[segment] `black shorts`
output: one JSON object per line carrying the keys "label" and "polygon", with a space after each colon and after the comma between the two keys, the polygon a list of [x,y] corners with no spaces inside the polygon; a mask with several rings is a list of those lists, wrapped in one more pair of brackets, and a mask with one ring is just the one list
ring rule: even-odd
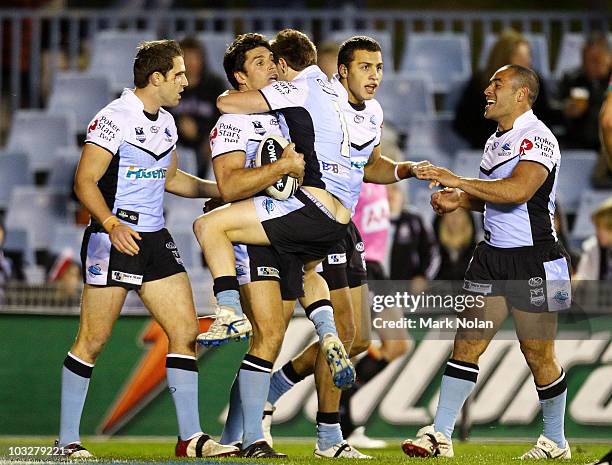
{"label": "black shorts", "polygon": [[300,188],[294,196],[284,201],[276,200],[266,196],[257,196],[253,198],[259,219],[272,245],[281,255],[288,254],[297,256],[305,263],[310,261],[323,259],[334,245],[344,238],[348,225],[337,222],[333,217],[313,196]]}
{"label": "black shorts", "polygon": [[241,286],[252,282],[276,280],[280,285],[282,299],[292,301],[304,295],[303,278],[303,264],[297,257],[287,255],[281,256],[273,247],[235,244],[234,249],[236,260],[236,275]]}
{"label": "black shorts", "polygon": [[109,236],[100,226],[88,226],[85,231],[81,251],[82,270],[84,283],[97,286],[116,286],[128,289],[139,289],[143,283],[160,279],[185,271],[179,252],[170,233],[165,229],[154,232],[140,232],[141,240],[135,240],[140,249],[138,255],[132,256],[121,253],[112,246]]}
{"label": "black shorts", "polygon": [[361,286],[366,279],[365,250],[364,244],[359,232],[354,223],[350,221],[344,239],[334,245],[317,269],[321,275],[326,281],[330,291],[348,287],[352,288]]}
{"label": "black shorts", "polygon": [[560,243],[554,243],[507,249],[494,247],[482,241],[477,245],[465,275],[463,290],[473,294],[492,296],[504,296],[510,305],[517,309],[532,312],[567,310],[571,305],[570,259],[568,254]]}

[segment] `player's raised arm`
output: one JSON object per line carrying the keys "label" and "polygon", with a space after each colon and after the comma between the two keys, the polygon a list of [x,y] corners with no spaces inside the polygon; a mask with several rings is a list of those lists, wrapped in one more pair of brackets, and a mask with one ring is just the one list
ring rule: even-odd
{"label": "player's raised arm", "polygon": [[262,94],[257,90],[249,90],[243,92],[231,91],[227,91],[219,96],[217,99],[217,107],[221,113],[241,114],[262,113],[271,110]]}

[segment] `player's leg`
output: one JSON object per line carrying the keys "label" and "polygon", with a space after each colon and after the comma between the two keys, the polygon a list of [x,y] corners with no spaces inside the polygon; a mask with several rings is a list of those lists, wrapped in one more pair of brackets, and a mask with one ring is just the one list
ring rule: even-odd
{"label": "player's leg", "polygon": [[[166,363],[167,381],[175,406],[179,430],[179,439],[176,449],[176,456],[222,456],[235,454],[238,450],[232,446],[224,446],[215,442],[208,435],[203,433],[200,425],[198,399],[198,370],[196,358],[196,337],[199,329],[191,286],[187,274],[183,271],[171,275],[145,281],[139,292],[143,303],[168,336],[169,343]],[[155,273],[173,272],[168,265],[169,260],[165,261],[160,247],[154,251],[159,255],[151,266]],[[160,243],[164,247],[165,242]]]}
{"label": "player's leg", "polygon": [[[60,429],[58,445],[62,447],[80,443],[79,426],[90,380],[96,359],[103,347],[110,337],[113,326],[120,313],[128,290],[120,287],[98,287],[85,284],[82,295],[80,325],[76,340],[65,359],[62,368],[61,395]],[[70,455],[76,457],[80,456],[78,450]]]}

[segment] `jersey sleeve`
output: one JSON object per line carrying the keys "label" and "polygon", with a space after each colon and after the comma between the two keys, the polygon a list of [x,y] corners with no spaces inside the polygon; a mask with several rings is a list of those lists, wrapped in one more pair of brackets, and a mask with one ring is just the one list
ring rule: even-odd
{"label": "jersey sleeve", "polygon": [[211,147],[211,155],[213,159],[218,156],[235,151],[241,151],[246,152],[248,136],[244,127],[244,116],[227,114],[221,116],[212,130],[209,139]]}
{"label": "jersey sleeve", "polygon": [[543,129],[536,129],[525,134],[518,143],[517,150],[521,161],[529,161],[536,162],[544,166],[550,172],[559,163],[560,157],[560,153],[558,143],[555,137],[550,132]]}
{"label": "jersey sleeve", "polygon": [[278,81],[259,90],[263,96],[271,110],[279,110],[287,108],[303,106],[308,96],[309,92],[308,85],[306,80],[299,80],[297,81]]}
{"label": "jersey sleeve", "polygon": [[374,146],[379,145],[381,141],[383,124],[384,120],[384,115],[383,110],[380,104],[376,100],[376,111],[374,112],[374,116],[377,120],[375,122],[377,127],[376,130],[376,134],[374,142]]}
{"label": "jersey sleeve", "polygon": [[115,112],[104,109],[100,111],[88,125],[85,143],[90,143],[98,146],[108,151],[113,155],[117,153],[120,145],[124,137],[124,129],[122,126],[122,118]]}

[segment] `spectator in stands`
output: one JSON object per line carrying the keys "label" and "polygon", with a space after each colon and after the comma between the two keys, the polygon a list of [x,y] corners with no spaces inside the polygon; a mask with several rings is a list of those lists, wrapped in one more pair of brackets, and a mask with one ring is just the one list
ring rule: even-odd
{"label": "spectator in stands", "polygon": [[612,76],[611,76],[608,87],[607,97],[602,106],[599,118],[600,130],[600,135],[602,146],[603,157],[607,163],[608,169],[612,174]]}
{"label": "spectator in stands", "polygon": [[458,280],[463,281],[465,273],[476,245],[476,230],[474,218],[469,211],[460,208],[442,216],[437,216],[434,222],[434,230],[436,234],[439,246],[440,258],[439,270],[436,276],[436,280]]}
{"label": "spectator in stands", "polygon": [[52,285],[49,290],[49,305],[73,306],[79,307],[82,286],[81,267],[74,259],[76,254],[71,250],[66,250],[56,257],[48,273],[47,282]]}
{"label": "spectator in stands", "polygon": [[578,148],[594,150],[599,150],[600,144],[598,130],[598,114],[604,100],[610,75],[612,60],[609,44],[606,35],[600,32],[591,34],[587,39],[582,52],[582,63],[580,67],[563,75],[559,87],[559,98],[563,103],[563,109],[565,134],[561,141],[563,146],[570,148]]}
{"label": "spectator in stands", "polygon": [[317,51],[317,63],[321,70],[327,75],[328,79],[330,79],[338,72],[337,57],[338,59],[339,44],[332,41],[327,41],[319,45]]}
{"label": "spectator in stands", "polygon": [[[516,64],[530,68],[532,63],[530,46],[528,40],[520,33],[511,29],[502,32],[490,52],[484,69],[477,71],[466,85],[456,107],[453,128],[461,136],[475,149],[481,150],[487,140],[496,129],[496,122],[483,118],[485,102],[484,90],[493,74],[501,67],[508,64]],[[548,97],[545,82],[540,79],[540,88],[538,98],[533,107],[534,113],[549,127],[557,122],[560,117],[557,112],[551,108]],[[482,105],[474,103],[481,101]]]}
{"label": "spectator in stands", "polygon": [[197,39],[189,37],[181,41],[180,45],[183,51],[187,78],[189,85],[182,93],[180,104],[170,110],[176,119],[179,138],[181,144],[195,151],[198,173],[198,177],[205,178],[210,168],[210,158],[209,134],[220,115],[216,106],[216,97],[226,89],[224,79],[209,72],[205,68],[205,50]]}
{"label": "spectator in stands", "polygon": [[612,196],[599,205],[592,215],[592,221],[595,226],[595,235],[587,239],[583,244],[583,251],[578,264],[575,276],[575,280],[612,280]]}
{"label": "spectator in stands", "polygon": [[390,280],[406,280],[411,282],[411,292],[417,294],[426,289],[428,281],[432,280],[438,273],[440,264],[440,257],[437,243],[431,230],[417,211],[411,208],[406,208],[402,187],[395,184],[389,184],[387,190],[389,199],[390,215],[392,230],[391,234],[392,240],[390,258]]}

